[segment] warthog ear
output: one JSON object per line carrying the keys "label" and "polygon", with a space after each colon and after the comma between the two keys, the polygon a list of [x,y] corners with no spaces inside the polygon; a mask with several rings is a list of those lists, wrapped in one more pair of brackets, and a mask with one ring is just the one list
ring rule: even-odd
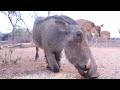
{"label": "warthog ear", "polygon": [[61,20],[56,20],[58,21],[55,21],[57,25],[64,27],[67,27],[67,23]]}
{"label": "warthog ear", "polygon": [[58,27],[62,28],[61,31],[62,31],[67,35],[69,32],[70,34],[69,25],[64,21],[60,20],[56,20],[55,22],[58,26]]}

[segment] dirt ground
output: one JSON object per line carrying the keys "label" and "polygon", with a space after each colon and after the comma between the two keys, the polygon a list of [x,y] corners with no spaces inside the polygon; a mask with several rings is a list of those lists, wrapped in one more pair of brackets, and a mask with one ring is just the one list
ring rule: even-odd
{"label": "dirt ground", "polygon": [[[44,56],[44,54],[43,50],[39,49],[39,56],[40,56],[38,61],[36,61],[34,60],[35,52],[35,47],[31,47],[29,48],[16,48],[11,57],[11,60],[7,61],[9,62],[7,63],[2,62],[5,60],[5,52],[7,56],[8,54],[8,49],[1,49],[0,52],[0,79],[82,79],[82,78],[78,72],[74,67],[74,66],[70,64],[67,60],[64,55],[62,56],[61,65],[61,69],[59,73],[54,73],[46,69],[46,64]],[[95,59],[98,65],[98,69],[99,75],[100,73],[99,79],[120,79],[120,51],[119,53],[120,47],[112,48],[114,47],[107,47],[109,48],[101,47],[91,47],[92,52]],[[16,60],[16,58],[18,58],[20,57],[22,58],[15,63],[12,63],[12,60]]]}

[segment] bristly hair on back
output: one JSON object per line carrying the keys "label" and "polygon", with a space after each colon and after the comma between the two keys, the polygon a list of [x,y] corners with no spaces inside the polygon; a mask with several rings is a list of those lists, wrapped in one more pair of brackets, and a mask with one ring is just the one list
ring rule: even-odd
{"label": "bristly hair on back", "polygon": [[53,15],[55,16],[43,17],[38,17],[35,22],[37,25],[38,21],[39,23],[48,19],[52,18],[63,21],[70,25],[78,25],[78,23],[76,21],[69,17],[65,15]]}

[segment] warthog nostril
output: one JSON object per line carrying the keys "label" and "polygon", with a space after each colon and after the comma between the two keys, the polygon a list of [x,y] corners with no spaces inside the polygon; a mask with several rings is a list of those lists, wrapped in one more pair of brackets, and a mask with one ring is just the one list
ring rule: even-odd
{"label": "warthog nostril", "polygon": [[76,34],[77,36],[81,36],[81,31],[77,31]]}

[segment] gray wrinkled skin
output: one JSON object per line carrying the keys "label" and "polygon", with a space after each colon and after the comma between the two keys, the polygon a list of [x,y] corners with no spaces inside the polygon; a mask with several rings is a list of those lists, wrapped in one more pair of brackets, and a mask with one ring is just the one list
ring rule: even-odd
{"label": "gray wrinkled skin", "polygon": [[[60,54],[64,47],[65,48],[65,52],[67,59],[68,57],[69,62],[73,64],[80,74],[85,78],[91,78],[98,77],[95,75],[97,70],[97,66],[95,62],[93,57],[92,56],[91,52],[86,42],[86,37],[85,32],[81,29],[80,28],[76,22],[77,21],[75,21],[67,16],[63,15],[59,16],[55,15],[56,16],[51,16],[41,20],[42,19],[37,18],[34,23],[33,30],[33,40],[36,46],[37,47],[43,49],[45,53],[45,57],[46,57],[49,68],[54,72],[59,72],[60,66]],[[91,66],[86,75],[85,73],[84,72],[86,69],[86,67],[85,67],[89,59],[91,60]]]}

